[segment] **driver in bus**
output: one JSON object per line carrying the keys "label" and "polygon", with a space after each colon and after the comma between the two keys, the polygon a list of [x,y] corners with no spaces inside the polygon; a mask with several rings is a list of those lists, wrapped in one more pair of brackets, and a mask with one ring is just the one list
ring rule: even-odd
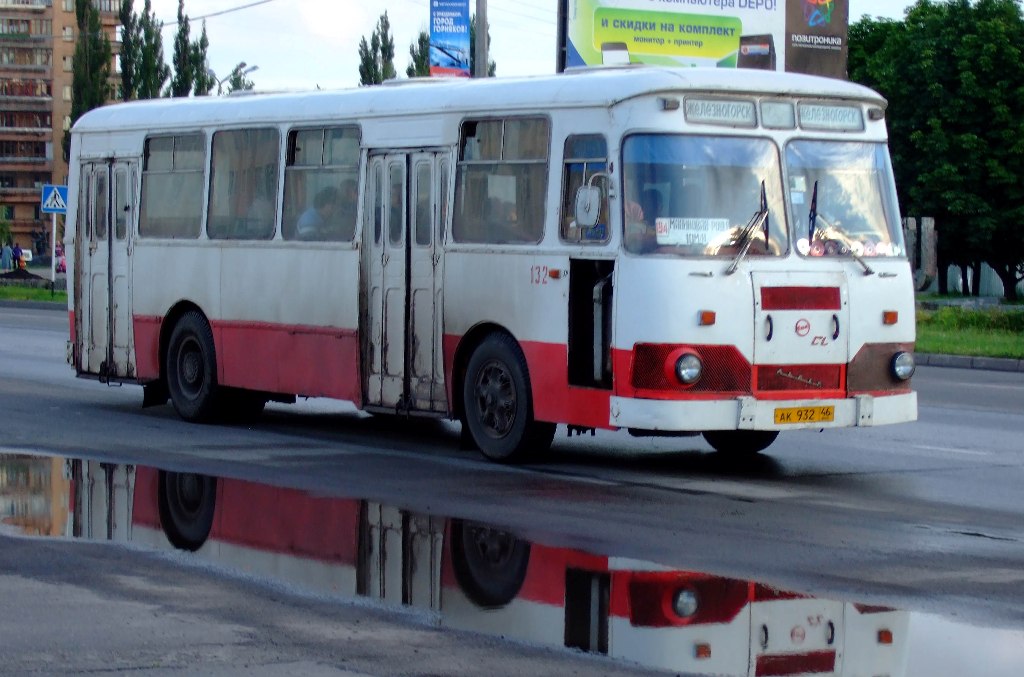
{"label": "driver in bus", "polygon": [[661,208],[662,200],[660,191],[654,188],[649,188],[642,191],[639,201],[627,200],[625,206],[626,227],[625,234],[625,239],[628,250],[637,253],[649,253],[658,247],[655,222],[657,217],[661,215]]}

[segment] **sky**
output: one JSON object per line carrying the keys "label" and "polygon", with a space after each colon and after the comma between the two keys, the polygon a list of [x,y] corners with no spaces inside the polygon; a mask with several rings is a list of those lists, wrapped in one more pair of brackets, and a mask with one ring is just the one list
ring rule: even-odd
{"label": "sky", "polygon": [[[199,36],[204,15],[210,43],[208,51],[209,66],[219,78],[226,78],[240,61],[259,68],[248,75],[258,89],[265,91],[344,88],[358,86],[358,46],[361,38],[371,36],[380,15],[387,9],[396,48],[395,68],[403,78],[409,62],[409,48],[421,31],[428,31],[429,0],[206,0],[185,0],[185,12],[189,15],[193,39]],[[497,63],[497,76],[544,74],[555,71],[556,0],[489,0],[487,10],[491,31],[491,59]],[[849,0],[851,21],[867,15],[900,19],[910,3],[903,0]],[[172,59],[178,0],[150,0],[157,18],[164,22],[164,59]],[[141,12],[145,0],[135,0],[135,11]],[[476,0],[470,0],[471,12],[475,12]]]}

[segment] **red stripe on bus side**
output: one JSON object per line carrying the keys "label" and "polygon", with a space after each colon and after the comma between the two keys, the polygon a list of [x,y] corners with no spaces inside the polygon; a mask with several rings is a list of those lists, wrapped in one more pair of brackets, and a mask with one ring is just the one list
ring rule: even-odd
{"label": "red stripe on bus side", "polygon": [[533,392],[535,418],[544,421],[553,421],[592,428],[610,429],[610,404],[612,390],[571,386],[568,382],[568,361],[566,345],[536,342],[523,342],[521,345],[526,358]]}
{"label": "red stripe on bus side", "polygon": [[133,319],[133,327],[136,356],[136,373],[139,380],[144,381],[157,380],[160,376],[159,341],[162,322],[163,318],[156,316],[145,316],[135,315]]}
{"label": "red stripe on bus side", "polygon": [[345,329],[230,321],[213,321],[212,326],[218,362],[218,382],[227,386],[307,396],[320,396],[361,402],[358,335],[355,330]]}
{"label": "red stripe on bus side", "polygon": [[[218,363],[218,380],[222,385],[288,394],[329,397],[356,402],[362,402],[358,363],[359,356],[358,333],[350,329],[233,321],[212,321],[212,326]],[[157,379],[160,375],[159,341],[163,318],[154,316],[134,316],[133,321],[136,352],[136,371],[141,381]]]}
{"label": "red stripe on bus side", "polygon": [[838,287],[761,287],[761,302],[763,310],[837,310],[841,309],[840,291]]}

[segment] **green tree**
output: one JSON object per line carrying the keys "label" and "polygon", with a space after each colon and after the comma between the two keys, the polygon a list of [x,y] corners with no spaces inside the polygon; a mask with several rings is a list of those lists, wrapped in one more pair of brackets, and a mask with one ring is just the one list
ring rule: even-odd
{"label": "green tree", "polygon": [[119,17],[122,27],[121,47],[118,56],[121,74],[121,100],[128,101],[137,98],[138,83],[137,79],[139,74],[143,39],[142,34],[142,28],[138,15],[133,10],[133,0],[122,0],[119,12]]}
{"label": "green tree", "polygon": [[418,36],[417,41],[411,44],[409,48],[410,58],[410,63],[406,70],[407,76],[411,78],[416,77],[426,77],[430,75],[430,37],[428,33],[421,31]]}
{"label": "green tree", "polygon": [[172,62],[173,74],[170,85],[169,95],[173,97],[186,97],[191,93],[194,79],[192,58],[193,52],[190,40],[190,30],[189,19],[184,10],[184,0],[179,0],[177,16],[177,31],[175,36]]}
{"label": "green tree", "polygon": [[[110,43],[102,27],[99,13],[89,0],[76,0],[75,5],[77,30],[78,34],[73,61],[71,120],[72,124],[85,113],[106,103],[110,94],[109,82],[112,53]],[[65,158],[69,158],[70,146],[70,131],[64,134],[63,147]]]}
{"label": "green tree", "polygon": [[368,44],[365,36],[361,38],[358,50],[360,61],[359,69],[360,79],[360,84],[364,86],[378,84],[390,79],[394,79],[397,75],[394,65],[395,49],[394,39],[390,32],[390,24],[386,10],[380,17]]}
{"label": "green tree", "polygon": [[[1014,0],[954,0],[942,3],[918,0],[902,22],[874,21],[865,17],[850,28],[850,78],[878,89],[889,100],[888,125],[897,184],[906,213],[936,218],[940,271],[951,265],[959,266],[965,279],[968,265],[975,271],[974,293],[981,261],[987,261],[1001,278],[1007,298],[1016,298],[1016,284],[1024,273],[1024,230],[1017,227],[1024,208],[1024,57],[1018,38],[1024,28],[1020,5]],[[940,292],[948,292],[944,273],[939,278]]]}
{"label": "green tree", "polygon": [[246,62],[240,62],[232,71],[227,82],[227,89],[228,93],[235,91],[241,91],[252,90],[254,87],[254,83],[246,77],[245,72]]}
{"label": "green tree", "polygon": [[151,7],[151,0],[145,0],[143,13],[139,18],[142,40],[138,68],[138,72],[136,76],[137,86],[135,93],[138,99],[148,99],[160,97],[170,76],[170,69],[164,59],[162,37],[163,22],[158,21]]}
{"label": "green tree", "polygon": [[[471,16],[470,27],[470,72],[475,73],[476,47],[476,38],[477,24],[476,15]],[[488,57],[487,77],[494,77],[496,73],[496,62]],[[489,24],[487,34],[489,48],[491,43],[490,41]]]}
{"label": "green tree", "polygon": [[190,44],[190,58],[193,77],[193,93],[197,96],[206,96],[217,85],[217,81],[210,71],[207,54],[209,43],[206,27],[204,20],[200,39]]}

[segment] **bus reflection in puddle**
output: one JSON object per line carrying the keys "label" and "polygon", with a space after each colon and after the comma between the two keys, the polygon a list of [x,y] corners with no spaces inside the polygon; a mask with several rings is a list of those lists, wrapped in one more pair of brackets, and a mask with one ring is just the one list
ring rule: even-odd
{"label": "bus reflection in puddle", "polygon": [[440,625],[534,643],[570,647],[660,669],[718,675],[905,675],[909,613],[815,598],[752,582],[662,567],[655,564],[527,542],[504,530],[464,521],[416,513],[370,501],[316,496],[304,491],[230,479],[90,461],[5,457],[0,465],[0,501],[5,521],[31,533],[131,543],[158,550],[182,549],[229,569],[341,597],[361,597],[432,612]]}

